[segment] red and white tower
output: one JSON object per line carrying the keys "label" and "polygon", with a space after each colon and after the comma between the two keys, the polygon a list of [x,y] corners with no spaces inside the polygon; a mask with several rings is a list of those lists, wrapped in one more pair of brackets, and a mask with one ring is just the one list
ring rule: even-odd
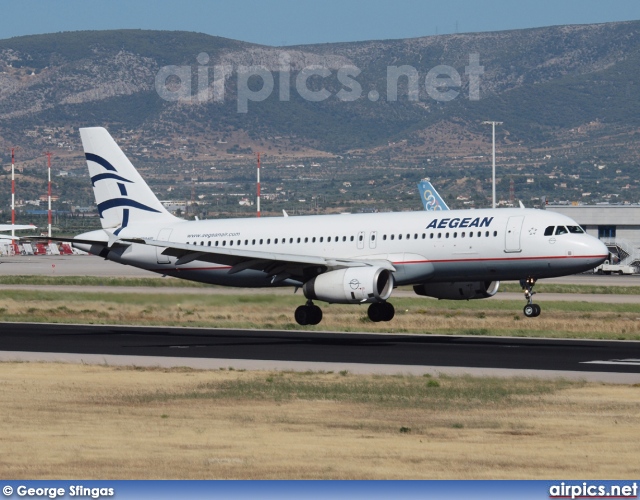
{"label": "red and white tower", "polygon": [[52,217],[51,198],[52,194],[51,185],[51,160],[52,152],[45,152],[48,159],[48,237],[51,238],[52,234]]}

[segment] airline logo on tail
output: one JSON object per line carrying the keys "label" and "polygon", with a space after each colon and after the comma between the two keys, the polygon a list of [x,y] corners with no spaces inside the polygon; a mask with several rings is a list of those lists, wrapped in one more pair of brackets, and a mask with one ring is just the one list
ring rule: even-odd
{"label": "airline logo on tail", "polygon": [[132,222],[147,222],[152,220],[159,223],[173,222],[175,218],[168,213],[136,170],[123,152],[103,127],[81,128],[80,133],[100,218],[103,229],[113,229],[116,236]]}
{"label": "airline logo on tail", "polygon": [[418,187],[425,210],[429,211],[444,210],[449,210],[449,208],[433,186],[428,179],[423,179],[418,183]]}
{"label": "airline logo on tail", "polygon": [[[116,168],[103,158],[97,155],[90,153],[85,153],[86,160],[94,162],[111,172],[98,174],[91,177],[92,184],[95,188],[96,182],[103,180],[110,179],[114,179],[122,182],[117,182],[119,193],[123,196],[128,196],[125,183],[133,183],[133,182],[113,172],[117,172]],[[103,217],[103,212],[108,209],[118,207],[131,207],[152,212],[159,213],[159,211],[129,198],[113,198],[99,203],[97,207],[101,218]],[[125,213],[129,212],[125,208]]]}

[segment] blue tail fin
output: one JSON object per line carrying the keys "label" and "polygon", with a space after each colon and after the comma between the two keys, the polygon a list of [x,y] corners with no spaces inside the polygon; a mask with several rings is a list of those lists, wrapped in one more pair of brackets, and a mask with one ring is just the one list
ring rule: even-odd
{"label": "blue tail fin", "polygon": [[429,211],[444,210],[449,210],[449,208],[433,186],[428,179],[423,179],[418,183],[418,187],[425,210]]}

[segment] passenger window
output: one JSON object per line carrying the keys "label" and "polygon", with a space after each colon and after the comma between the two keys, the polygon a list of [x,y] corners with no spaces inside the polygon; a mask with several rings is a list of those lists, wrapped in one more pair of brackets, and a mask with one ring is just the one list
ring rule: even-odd
{"label": "passenger window", "polygon": [[301,238],[298,237],[297,239],[297,243],[300,243],[301,242]]}
{"label": "passenger window", "polygon": [[430,233],[430,239],[433,239],[434,235],[433,233]]}
{"label": "passenger window", "polygon": [[278,243],[278,239],[276,237],[274,240],[274,244],[277,244]]}
{"label": "passenger window", "polygon": [[218,247],[219,243],[219,242],[217,239],[215,242],[215,246]]}
{"label": "passenger window", "polygon": [[426,233],[422,233],[422,239],[426,239]]}
{"label": "passenger window", "polygon": [[553,234],[555,227],[553,226],[549,226],[545,229],[544,236],[549,236],[553,235]]}
{"label": "passenger window", "polygon": [[355,236],[351,236],[350,239],[351,242],[353,242],[355,238],[353,237]]}
{"label": "passenger window", "polygon": [[399,234],[398,239],[401,240],[402,240],[402,234]]}
{"label": "passenger window", "polygon": [[453,235],[454,238],[457,238],[457,232],[454,232]]}
{"label": "passenger window", "polygon": [[322,244],[323,240],[323,237],[320,237],[319,239],[319,243],[320,241]]}
{"label": "passenger window", "polygon": [[252,241],[252,245],[255,245],[256,244],[256,240],[254,238]]}
{"label": "passenger window", "polygon": [[395,236],[395,235],[392,234],[390,237],[391,240],[394,240]]}
{"label": "passenger window", "polygon": [[308,237],[305,237],[304,242],[307,243],[308,243]]}
{"label": "passenger window", "polygon": [[259,242],[260,245],[264,244],[263,243],[263,239],[260,239]]}
{"label": "passenger window", "polygon": [[470,238],[473,237],[473,232],[470,232],[469,235]]}
{"label": "passenger window", "polygon": [[461,238],[464,238],[465,236],[465,232],[462,232],[461,234]]}
{"label": "passenger window", "polygon": [[563,226],[557,226],[555,234],[558,235],[566,234],[568,233],[567,229]]}
{"label": "passenger window", "polygon": [[477,237],[481,237],[482,234],[481,231],[478,231],[477,233]]}
{"label": "passenger window", "polygon": [[489,231],[486,231],[485,234],[486,237],[489,237],[489,233],[490,235]]}
{"label": "passenger window", "polygon": [[446,238],[449,238],[449,232],[446,233]]}
{"label": "passenger window", "polygon": [[233,246],[233,240],[230,240],[229,242],[229,246]]}
{"label": "passenger window", "polygon": [[386,241],[387,237],[386,233],[384,236],[383,234],[383,240]]}
{"label": "passenger window", "polygon": [[208,241],[208,245],[210,248],[211,244],[211,241]]}
{"label": "passenger window", "polygon": [[498,234],[497,231],[494,231],[494,232],[493,236],[496,237],[497,237]]}
{"label": "passenger window", "polygon": [[330,235],[327,239],[327,242],[331,242],[331,238]]}
{"label": "passenger window", "polygon": [[442,234],[440,233],[438,233],[438,239],[441,239]]}
{"label": "passenger window", "polygon": [[312,237],[312,243],[315,243],[316,241],[316,237]]}
{"label": "passenger window", "polygon": [[223,241],[223,246],[226,246],[226,240]]}

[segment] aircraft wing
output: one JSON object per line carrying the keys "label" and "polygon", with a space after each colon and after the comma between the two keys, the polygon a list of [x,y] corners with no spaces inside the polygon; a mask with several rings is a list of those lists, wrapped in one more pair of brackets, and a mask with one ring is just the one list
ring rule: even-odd
{"label": "aircraft wing", "polygon": [[363,259],[333,258],[251,250],[225,247],[215,247],[191,245],[187,244],[155,240],[130,239],[122,238],[115,243],[136,243],[165,248],[161,254],[178,258],[174,265],[181,265],[196,261],[211,262],[230,266],[229,275],[248,269],[264,271],[272,275],[274,283],[286,279],[300,279],[310,277],[330,269],[373,266],[395,271],[394,265],[387,260],[378,259],[372,260]]}
{"label": "aircraft wing", "polygon": [[0,224],[0,231],[22,230],[31,229],[37,229],[37,226],[31,225],[18,225],[4,224]]}

